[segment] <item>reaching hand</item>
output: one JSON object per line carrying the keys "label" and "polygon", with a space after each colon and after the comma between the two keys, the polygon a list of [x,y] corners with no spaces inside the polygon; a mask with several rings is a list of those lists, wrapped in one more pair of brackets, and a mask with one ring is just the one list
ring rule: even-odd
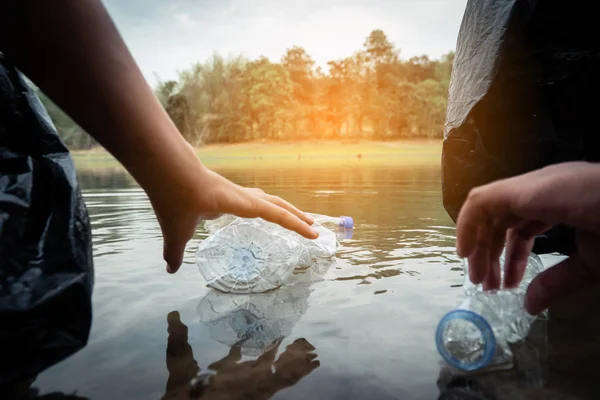
{"label": "reaching hand", "polygon": [[[164,237],[164,256],[170,272],[176,272],[181,265],[185,245],[191,237],[200,218],[212,218],[224,212],[244,217],[261,217],[310,238],[319,236],[309,226],[312,222],[298,210],[287,202],[258,190],[245,189],[231,182],[203,166],[192,148],[184,139],[148,85],[105,8],[100,0],[81,1],[62,1],[59,5],[32,1],[0,2],[0,47],[5,55],[30,78],[84,129],[110,152],[132,175],[149,196],[159,221]],[[41,29],[46,35],[38,35]]]}
{"label": "reaching hand", "polygon": [[561,297],[586,287],[600,283],[600,165],[583,162],[569,162],[555,165],[473,189],[470,193],[460,212],[457,223],[457,248],[459,256],[468,258],[470,279],[475,283],[482,283],[487,290],[500,287],[500,269],[498,259],[506,242],[506,259],[504,281],[506,287],[517,287],[523,276],[535,236],[560,223],[572,226],[576,229],[576,254],[543,272],[533,280],[528,289],[526,300],[527,310],[533,314],[539,313]]}
{"label": "reaching hand", "polygon": [[318,237],[318,233],[309,226],[314,222],[308,216],[286,201],[276,196],[270,195],[257,188],[243,188],[201,165],[198,161],[194,168],[181,173],[179,182],[167,182],[155,186],[157,190],[146,189],[163,232],[164,242],[164,258],[167,263],[167,271],[174,274],[182,263],[185,246],[192,236],[200,219],[213,219],[224,213],[249,218],[259,217],[278,224],[311,239]]}

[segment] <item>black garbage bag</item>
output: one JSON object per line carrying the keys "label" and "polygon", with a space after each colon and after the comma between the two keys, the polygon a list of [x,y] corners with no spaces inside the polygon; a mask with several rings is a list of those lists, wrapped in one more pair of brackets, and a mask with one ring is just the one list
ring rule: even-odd
{"label": "black garbage bag", "polygon": [[87,213],[78,185],[73,162],[67,149],[59,138],[47,113],[20,73],[0,55],[0,387],[5,387],[17,380],[30,379],[40,372],[77,351],[87,344],[91,323],[91,298],[93,283],[93,268],[90,225]]}
{"label": "black garbage bag", "polygon": [[[451,82],[442,156],[443,196],[444,207],[454,221],[471,188],[496,180],[524,173],[552,164],[569,161],[600,161],[600,78],[600,26],[597,22],[597,2],[582,0],[563,1],[555,0],[468,0],[459,35]],[[536,240],[534,251],[538,253],[560,252],[568,255],[574,251],[574,229],[557,225]]]}

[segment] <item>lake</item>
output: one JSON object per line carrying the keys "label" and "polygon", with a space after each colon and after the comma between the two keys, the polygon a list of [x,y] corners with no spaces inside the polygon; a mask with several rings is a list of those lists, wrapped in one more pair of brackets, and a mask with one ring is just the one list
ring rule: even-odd
{"label": "lake", "polygon": [[[136,399],[189,398],[183,387],[195,376],[213,370],[220,379],[216,393],[207,393],[205,398],[345,399],[436,399],[441,394],[437,384],[444,367],[435,348],[434,333],[438,320],[461,300],[462,264],[455,251],[455,227],[442,206],[440,166],[435,164],[385,166],[353,164],[329,168],[243,168],[218,171],[240,185],[258,187],[287,199],[305,211],[336,216],[351,215],[356,223],[354,235],[339,248],[337,264],[328,271],[324,280],[296,289],[281,289],[267,296],[229,298],[208,289],[194,262],[194,249],[207,234],[200,228],[188,247],[184,266],[175,276],[165,273],[160,230],[146,196],[125,172],[101,169],[80,171],[80,180],[92,222],[95,260],[94,322],[88,347],[39,376],[34,385],[44,393],[58,391],[92,399]],[[278,314],[275,322],[263,319],[259,334],[271,350],[262,355],[260,349],[247,347],[240,350],[230,349],[235,319],[226,315],[239,303],[259,315]],[[271,344],[282,331],[286,336]]]}

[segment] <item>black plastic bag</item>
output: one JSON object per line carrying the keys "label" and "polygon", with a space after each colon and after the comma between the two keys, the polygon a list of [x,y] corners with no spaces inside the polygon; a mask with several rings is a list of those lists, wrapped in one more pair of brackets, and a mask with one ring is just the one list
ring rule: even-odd
{"label": "black plastic bag", "polygon": [[[499,179],[514,176],[555,163],[580,160],[596,162],[600,160],[600,27],[598,23],[597,2],[578,0],[568,2],[555,0],[468,0],[459,35],[451,82],[442,156],[443,196],[444,207],[454,221],[471,188]],[[536,240],[534,251],[539,254],[553,252],[568,254],[574,251],[574,230],[564,226],[557,226]]]}
{"label": "black plastic bag", "polygon": [[91,323],[91,299],[93,283],[93,268],[90,225],[87,213],[78,185],[73,162],[67,149],[59,138],[48,115],[35,94],[27,85],[22,76],[0,55],[0,388],[17,380],[30,379],[45,369],[72,354],[87,344]]}

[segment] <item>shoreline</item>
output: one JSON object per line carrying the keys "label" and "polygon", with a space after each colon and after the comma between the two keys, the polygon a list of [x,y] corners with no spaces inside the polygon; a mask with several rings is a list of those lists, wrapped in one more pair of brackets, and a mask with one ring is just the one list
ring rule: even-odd
{"label": "shoreline", "polygon": [[[196,148],[196,153],[207,167],[220,169],[249,167],[253,168],[308,167],[323,167],[337,165],[358,165],[362,164],[375,165],[417,165],[441,163],[442,139],[407,139],[394,141],[368,141],[364,140],[348,141],[321,140],[286,142],[272,142],[260,141],[232,144],[212,144]],[[102,146],[88,150],[77,150],[71,151],[77,169],[124,169]]]}

